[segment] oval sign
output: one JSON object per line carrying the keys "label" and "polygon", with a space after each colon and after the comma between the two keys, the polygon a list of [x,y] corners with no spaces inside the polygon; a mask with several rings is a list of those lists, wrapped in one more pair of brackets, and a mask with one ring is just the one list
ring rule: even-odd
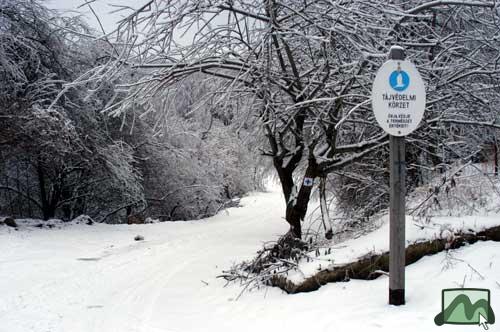
{"label": "oval sign", "polygon": [[424,83],[417,69],[414,64],[408,61],[398,60],[389,60],[381,66],[376,75],[372,88],[372,106],[375,117],[377,121],[384,131],[391,135],[398,136],[404,136],[409,134],[415,130],[418,126],[423,117],[426,103],[426,95]]}

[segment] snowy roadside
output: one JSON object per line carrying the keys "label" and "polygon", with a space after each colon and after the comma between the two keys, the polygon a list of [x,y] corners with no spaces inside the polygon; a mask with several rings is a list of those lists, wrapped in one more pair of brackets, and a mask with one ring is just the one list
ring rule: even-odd
{"label": "snowy roadside", "polygon": [[[480,164],[457,165],[446,173],[434,175],[433,179],[427,185],[418,188],[407,196],[407,213],[413,213],[406,216],[406,246],[438,239],[447,239],[451,241],[456,234],[463,233],[477,233],[493,227],[500,226],[500,212],[498,208],[498,201],[500,197],[500,182],[493,177],[484,176],[484,172],[490,171]],[[316,248],[308,254],[309,260],[301,260],[296,271],[289,273],[286,278],[294,284],[298,284],[322,270],[328,269],[354,262],[364,257],[382,254],[389,251],[389,216],[385,213],[374,219],[371,223],[372,230],[363,233],[354,238],[338,242],[327,243],[316,251]]]}
{"label": "snowy roadside", "polygon": [[[320,255],[316,257],[313,251],[307,255],[311,258],[310,262],[302,261],[299,266],[299,271],[289,274],[287,279],[297,284],[321,270],[327,268],[342,265],[356,261],[363,257],[370,255],[374,255],[381,254],[389,250],[389,224],[388,215],[382,218],[382,226],[374,231],[354,239],[349,240],[323,248],[319,248]],[[406,231],[406,240],[407,246],[417,243],[438,239],[451,239],[455,234],[463,232],[468,233],[476,233],[492,227],[500,226],[500,214],[486,216],[452,217],[435,217],[431,223],[424,225],[410,217],[407,218]]]}
{"label": "snowy roadside", "polygon": [[[366,331],[400,331],[403,324],[406,331],[436,330],[441,331],[468,331],[478,327],[434,326],[433,318],[440,310],[441,289],[460,286],[490,288],[493,309],[500,309],[500,243],[484,242],[462,248],[447,255],[443,253],[425,258],[407,268],[407,305],[400,307],[387,306],[387,278],[383,276],[373,281],[353,281],[324,286],[317,292],[290,296],[273,287],[246,293],[236,301],[241,289],[236,285],[228,285],[216,276],[234,262],[251,258],[264,240],[273,240],[288,229],[282,218],[283,208],[282,195],[277,192],[254,194],[241,200],[243,207],[231,209],[207,220],[188,222],[135,225],[97,225],[75,224],[59,229],[42,229],[30,227],[18,231],[5,227],[0,228],[0,332],[80,332],[239,331],[305,331],[361,330]],[[372,240],[376,242],[384,233],[383,227],[368,238],[352,240],[358,248],[369,248]],[[133,237],[138,234],[144,235],[145,241],[134,242]],[[476,219],[477,227],[492,220]]]}

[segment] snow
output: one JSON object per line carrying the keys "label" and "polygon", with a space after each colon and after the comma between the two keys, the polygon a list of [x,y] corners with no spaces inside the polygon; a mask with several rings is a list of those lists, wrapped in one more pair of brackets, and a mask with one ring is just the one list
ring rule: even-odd
{"label": "snow", "polygon": [[[363,236],[343,242],[332,246],[331,254],[326,255],[322,255],[316,258],[313,252],[308,255],[313,259],[311,262],[302,262],[300,265],[300,272],[289,275],[288,279],[294,283],[298,283],[306,278],[316,274],[321,265],[323,267],[343,265],[357,260],[363,256],[367,255],[383,253],[389,251],[389,218],[387,215],[382,218],[383,224],[380,228]],[[409,245],[418,242],[422,242],[439,238],[448,238],[461,231],[478,232],[488,228],[500,225],[500,215],[494,215],[492,216],[454,217],[435,217],[432,223],[424,225],[414,221],[412,217],[407,216],[406,225],[406,243]],[[319,253],[324,253],[326,248],[322,248]]]}
{"label": "snow", "polygon": [[[407,245],[442,238],[451,238],[457,233],[477,232],[500,225],[500,216],[498,207],[499,187],[499,182],[483,175],[489,173],[488,165],[476,164],[468,164],[455,166],[446,174],[439,174],[434,176],[429,184],[418,188],[409,194],[407,198],[407,213],[413,210],[423,202],[430,204],[424,218],[415,214],[406,216],[406,226],[405,236]],[[288,275],[288,279],[296,284],[313,275],[322,269],[331,268],[353,262],[366,255],[381,254],[389,250],[389,215],[385,213],[378,217],[374,216],[374,230],[361,236],[328,246],[319,250],[320,254],[317,258],[314,250],[307,255],[311,258],[310,262],[301,261],[299,265],[299,270]],[[446,193],[442,180],[443,176],[449,179],[453,176],[457,184]],[[441,187],[438,195],[429,196],[441,201],[440,208],[432,204],[433,200],[428,197],[430,188]],[[331,248],[331,253],[326,255],[326,250]],[[311,215],[318,214],[312,211]],[[311,221],[315,216],[311,216]]]}
{"label": "snow", "polygon": [[[407,268],[407,305],[399,307],[387,305],[388,279],[384,276],[372,281],[354,281],[327,285],[312,293],[288,295],[276,288],[268,288],[245,293],[236,301],[242,289],[236,284],[225,285],[225,281],[215,277],[234,262],[251,258],[264,241],[273,240],[288,229],[283,219],[284,204],[281,192],[257,193],[242,199],[242,208],[232,208],[212,218],[200,221],[130,225],[114,225],[71,223],[60,228],[38,228],[23,222],[18,231],[2,225],[0,230],[0,332],[114,332],[265,331],[358,331],[400,331],[403,325],[405,331],[471,331],[471,326],[435,326],[433,320],[440,310],[441,289],[460,286],[490,288],[494,311],[500,294],[500,242],[482,242],[453,251],[451,256],[443,253],[424,258]],[[373,246],[382,250],[387,229],[383,227],[366,237],[350,240],[349,246],[361,252]],[[495,223],[488,216],[470,221],[450,218],[442,221],[457,226],[462,222],[481,227]],[[421,234],[409,228],[409,240]],[[136,235],[144,235],[145,241],[133,241]],[[436,229],[425,229],[432,237]]]}

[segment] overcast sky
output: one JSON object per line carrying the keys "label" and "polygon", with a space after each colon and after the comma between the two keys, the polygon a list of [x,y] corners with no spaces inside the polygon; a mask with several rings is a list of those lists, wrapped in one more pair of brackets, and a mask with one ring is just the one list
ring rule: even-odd
{"label": "overcast sky", "polygon": [[[132,12],[131,10],[124,10],[117,13],[111,13],[118,9],[112,5],[128,6],[135,9],[140,8],[150,0],[96,0],[91,2],[93,0],[45,0],[45,5],[50,8],[55,9],[66,15],[70,14],[83,15],[88,24],[99,32],[100,32],[100,27],[97,20],[89,8],[89,6],[84,4],[90,1],[92,7],[98,16],[104,28],[106,33],[113,31],[116,27],[117,22]],[[182,44],[187,44],[191,42],[196,32],[193,28],[187,31],[189,32],[174,32],[174,38]],[[227,24],[227,17],[220,16],[211,23],[219,25]]]}
{"label": "overcast sky", "polygon": [[[149,0],[95,0],[91,5],[98,15],[107,33],[114,29],[116,23],[126,12],[110,14],[117,9],[109,4],[127,5],[133,8],[138,8]],[[97,21],[87,5],[85,5],[81,8],[77,8],[89,1],[81,0],[46,0],[45,4],[50,8],[56,9],[62,12],[71,12],[75,14],[79,13],[83,14],[87,22],[96,29],[99,29]]]}

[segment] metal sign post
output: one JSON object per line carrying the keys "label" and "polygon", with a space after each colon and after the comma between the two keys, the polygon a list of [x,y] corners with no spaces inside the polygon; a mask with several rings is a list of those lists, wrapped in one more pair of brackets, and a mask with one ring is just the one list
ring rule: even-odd
{"label": "metal sign post", "polygon": [[405,304],[405,196],[406,192],[405,183],[406,172],[405,155],[405,136],[415,130],[422,119],[425,108],[425,87],[422,79],[415,66],[410,62],[405,60],[404,48],[394,46],[390,49],[388,60],[379,70],[374,81],[372,89],[372,105],[376,120],[383,129],[390,134],[390,246],[389,269],[389,304],[400,305]]}
{"label": "metal sign post", "polygon": [[[405,157],[405,137],[390,135],[390,242],[389,273],[389,304],[397,305],[401,305],[405,303],[405,196],[406,192],[405,183],[406,170]],[[405,55],[402,49],[391,48],[389,55],[389,59],[396,60],[405,60]]]}
{"label": "metal sign post", "polygon": [[405,193],[406,195],[405,184],[406,169],[405,158],[405,137],[391,136],[390,137],[390,242],[389,273],[389,304],[397,305],[401,305],[405,303]]}

